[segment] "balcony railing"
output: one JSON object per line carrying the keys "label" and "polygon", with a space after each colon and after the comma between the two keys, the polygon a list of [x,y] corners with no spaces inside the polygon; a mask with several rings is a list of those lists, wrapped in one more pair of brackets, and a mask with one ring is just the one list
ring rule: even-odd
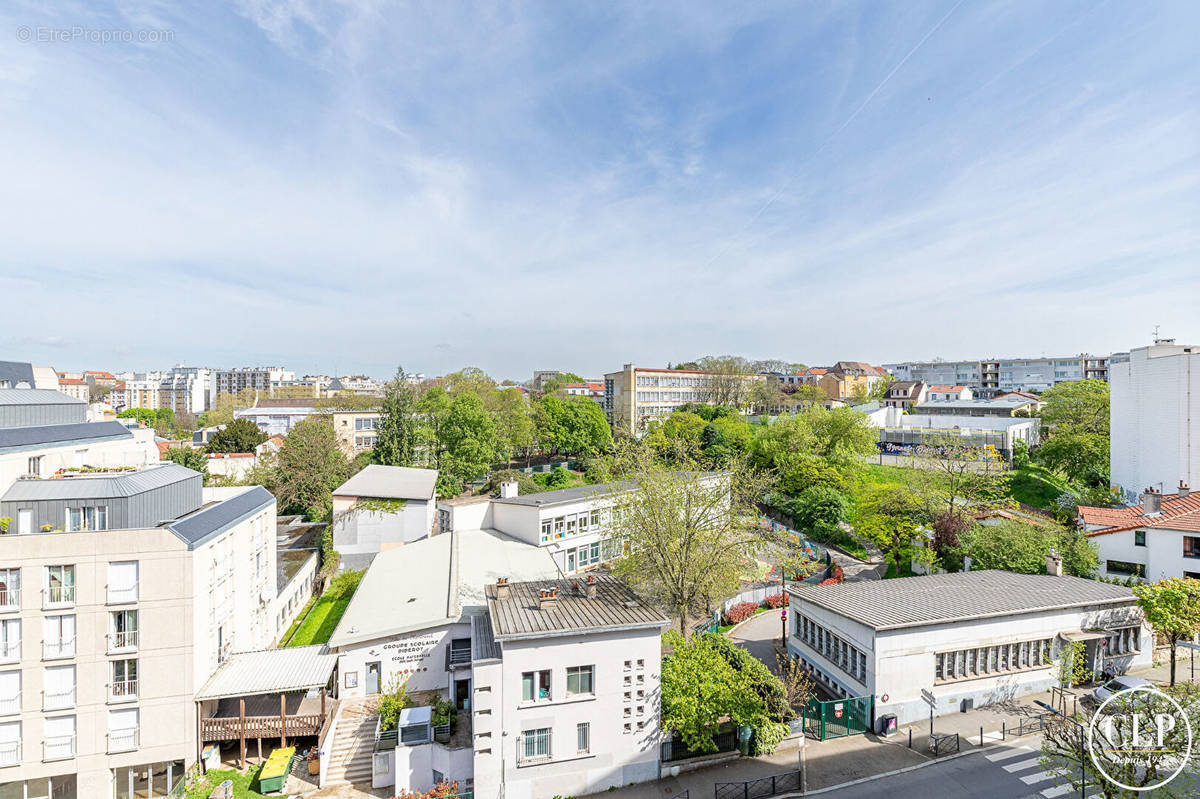
{"label": "balcony railing", "polygon": [[64,691],[51,692],[47,691],[43,692],[43,710],[55,710],[68,709],[74,707],[75,703],[75,688],[73,687],[68,690]]}
{"label": "balcony railing", "polygon": [[137,728],[122,730],[113,730],[108,733],[108,753],[126,752],[136,750],[139,745],[139,736]]}
{"label": "balcony railing", "polygon": [[51,736],[44,739],[43,754],[43,761],[49,761],[67,759],[75,757],[75,748],[76,738],[74,734],[65,736]]}
{"label": "balcony railing", "polygon": [[109,696],[111,701],[129,701],[136,700],[138,693],[138,682],[136,678],[130,680],[116,681],[110,684],[110,689]]}
{"label": "balcony railing", "polygon": [[21,657],[21,644],[20,640],[0,640],[0,663],[7,663],[19,661]]}
{"label": "balcony railing", "polygon": [[110,633],[107,638],[108,642],[107,651],[110,653],[136,650],[138,646],[138,630],[129,630]]}
{"label": "balcony railing", "polygon": [[20,741],[12,741],[8,742],[0,742],[0,767],[6,767],[19,765],[21,761],[21,745]]}
{"label": "balcony railing", "polygon": [[4,698],[0,698],[0,716],[5,715],[14,715],[21,712],[21,694],[19,691],[15,696]]}
{"label": "balcony railing", "polygon": [[134,603],[138,601],[139,588],[136,582],[132,587],[116,588],[109,586],[107,589],[107,604],[117,604]]}
{"label": "balcony railing", "polygon": [[456,649],[452,647],[446,649],[446,668],[449,670],[457,667],[470,665],[472,661],[472,653],[470,647],[463,649]]}
{"label": "balcony railing", "polygon": [[49,660],[54,659],[70,658],[75,656],[75,637],[68,638],[70,639],[48,640],[43,642],[43,659]]}
{"label": "balcony railing", "polygon": [[15,587],[0,589],[0,612],[14,611],[20,609],[20,589]]}
{"label": "balcony railing", "polygon": [[60,585],[58,586],[52,586],[43,590],[44,598],[44,604],[47,606],[54,606],[73,605],[75,601],[75,586],[71,585]]}

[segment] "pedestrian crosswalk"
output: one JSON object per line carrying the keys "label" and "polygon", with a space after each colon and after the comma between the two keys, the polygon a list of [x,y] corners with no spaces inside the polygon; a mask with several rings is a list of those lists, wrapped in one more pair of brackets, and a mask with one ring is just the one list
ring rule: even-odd
{"label": "pedestrian crosswalk", "polygon": [[[994,751],[986,751],[985,757],[992,762],[1030,787],[1032,797],[1039,795],[1045,799],[1071,799],[1080,794],[1079,788],[1063,781],[1063,777],[1055,771],[1047,771],[1042,760],[1042,756],[1039,750],[1031,747],[1017,745],[996,747]],[[1099,786],[1088,785],[1084,795],[1089,799],[1102,795]]]}

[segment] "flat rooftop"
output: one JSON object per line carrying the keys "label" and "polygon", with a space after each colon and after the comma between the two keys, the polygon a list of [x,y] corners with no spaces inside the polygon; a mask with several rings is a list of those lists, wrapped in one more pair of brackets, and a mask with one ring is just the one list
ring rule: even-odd
{"label": "flat rooftop", "polygon": [[1018,574],[999,570],[974,571],[847,583],[829,586],[789,585],[787,590],[796,601],[810,603],[879,631],[1100,605],[1132,605],[1136,600],[1130,588],[1088,579],[1064,576]]}
{"label": "flat rooftop", "polygon": [[[659,629],[669,626],[670,620],[658,610],[648,605],[620,580],[611,576],[595,576],[595,596],[589,598],[587,577],[509,583],[507,595],[501,597],[502,588],[493,583],[486,586],[488,614],[495,641],[561,636],[593,631],[648,628]],[[542,607],[540,594],[547,589],[556,590],[556,598],[550,606]]]}
{"label": "flat rooftop", "polygon": [[438,474],[437,470],[372,464],[365,467],[332,492],[335,496],[345,496],[402,499],[424,500],[429,501],[433,499]]}

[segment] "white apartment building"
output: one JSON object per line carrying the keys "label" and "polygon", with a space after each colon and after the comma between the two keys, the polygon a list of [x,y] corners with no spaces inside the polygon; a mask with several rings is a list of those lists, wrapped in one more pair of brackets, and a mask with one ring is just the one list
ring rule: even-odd
{"label": "white apartment building", "polygon": [[1106,670],[1117,673],[1153,664],[1153,637],[1129,588],[1091,580],[1061,575],[1061,559],[1051,564],[1055,574],[1031,575],[989,570],[820,586],[789,585],[788,649],[825,688],[842,697],[873,696],[874,718],[894,713],[900,725],[929,717],[930,707],[922,699],[921,690],[930,691],[937,701],[934,712],[940,715],[1047,690],[1057,682],[1057,665],[1065,648],[1082,641],[1087,667],[1097,675]]}
{"label": "white apartment building", "polygon": [[888,364],[884,367],[899,380],[923,382],[930,385],[965,385],[984,398],[1006,391],[1028,391],[1041,392],[1059,383],[1087,379],[1109,379],[1109,357],[1085,354],[1067,357],[990,359],[954,361],[907,362]]}
{"label": "white apartment building", "polygon": [[266,366],[262,367],[241,367],[230,369],[212,369],[209,403],[210,407],[215,401],[217,394],[223,393],[236,394],[246,389],[262,392],[263,396],[268,396],[273,386],[277,384],[295,381],[295,373],[276,366]]}
{"label": "white apartment building", "polygon": [[333,541],[344,568],[355,569],[365,568],[378,553],[426,538],[434,534],[436,502],[435,490],[438,474],[436,470],[370,464],[332,492]]}
{"label": "white apartment building", "polygon": [[[667,416],[684,404],[709,402],[713,392],[714,382],[733,379],[708,372],[691,370],[639,368],[632,364],[625,364],[622,370],[604,375],[604,408],[610,424],[613,428],[640,435],[645,432],[650,422]],[[748,383],[766,380],[767,375],[746,375],[742,378]]]}
{"label": "white apartment building", "polygon": [[1174,494],[1164,494],[1156,489],[1147,490],[1139,505],[1116,508],[1079,506],[1079,520],[1089,538],[1098,546],[1101,572],[1109,576],[1123,577],[1134,576],[1156,581],[1170,577],[1184,577],[1200,579],[1200,495],[1192,495],[1188,486],[1181,483]]}
{"label": "white apartment building", "polygon": [[178,366],[163,376],[159,384],[158,408],[172,409],[177,414],[201,414],[210,407],[210,399],[215,396],[211,391],[213,376],[212,370],[206,368]]}
{"label": "white apartment building", "polygon": [[1181,481],[1191,486],[1200,476],[1200,346],[1177,345],[1168,339],[1152,345],[1131,350],[1127,361],[1113,364],[1110,370],[1110,462],[1111,480],[1127,501],[1134,502],[1146,488],[1155,487],[1161,492],[1170,490]]}
{"label": "white apartment building", "polygon": [[273,635],[275,501],[263,488],[203,489],[200,475],[173,463],[133,471],[95,472],[51,479],[18,479],[0,498],[0,515],[29,519],[15,535],[5,536],[0,557],[0,741],[0,795],[78,799],[165,796],[196,755],[195,691],[233,649],[264,648]]}

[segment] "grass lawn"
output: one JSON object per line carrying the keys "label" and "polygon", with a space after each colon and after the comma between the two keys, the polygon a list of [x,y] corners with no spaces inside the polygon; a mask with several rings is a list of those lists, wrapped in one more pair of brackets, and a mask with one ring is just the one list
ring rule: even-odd
{"label": "grass lawn", "polygon": [[235,770],[209,770],[203,782],[185,794],[184,799],[207,799],[214,788],[225,780],[232,780],[235,799],[262,799],[263,795],[254,789],[259,788],[258,775],[262,765],[251,768],[247,774],[243,774]]}
{"label": "grass lawn", "polygon": [[288,646],[291,639],[297,629],[304,620],[312,607],[318,601],[318,597],[311,597],[285,633],[280,639],[280,646]]}
{"label": "grass lawn", "polygon": [[[350,602],[363,572],[354,572],[339,575],[327,591],[318,598],[286,646],[291,647],[327,643]],[[350,583],[339,585],[338,580],[350,580]],[[351,579],[348,574],[357,575]]]}
{"label": "grass lawn", "polygon": [[1040,466],[1032,464],[1010,473],[1008,478],[1010,491],[1014,499],[1031,506],[1053,511],[1055,500],[1068,488],[1061,477]]}
{"label": "grass lawn", "polygon": [[[721,634],[725,634],[731,630],[737,625],[733,624],[719,626],[716,631]],[[771,609],[760,607],[755,612],[753,615],[757,615]]]}

